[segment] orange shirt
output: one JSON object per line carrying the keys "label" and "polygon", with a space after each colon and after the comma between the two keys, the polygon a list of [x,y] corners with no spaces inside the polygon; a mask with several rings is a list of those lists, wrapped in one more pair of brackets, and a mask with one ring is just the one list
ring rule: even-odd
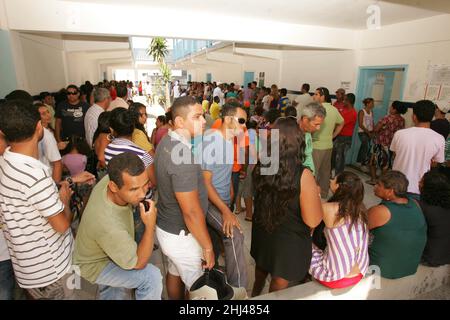
{"label": "orange shirt", "polygon": [[[241,141],[241,145],[239,149],[238,146],[238,138],[236,136],[234,139],[234,160],[232,172],[238,172],[241,170],[242,166],[241,164],[238,164],[238,157],[240,150],[244,149],[244,153],[245,151],[245,147],[248,147],[250,143],[249,142],[249,137],[247,129],[245,127],[244,131],[245,139],[239,139]],[[210,129],[220,129],[220,128],[222,124],[222,119],[217,119],[213,124]]]}

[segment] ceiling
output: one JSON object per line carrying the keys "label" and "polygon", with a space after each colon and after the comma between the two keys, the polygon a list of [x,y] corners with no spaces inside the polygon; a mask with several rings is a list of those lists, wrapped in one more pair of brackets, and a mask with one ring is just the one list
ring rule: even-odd
{"label": "ceiling", "polygon": [[[214,14],[262,20],[260,19],[307,25],[317,25],[331,27],[353,29],[365,29],[367,20],[370,14],[366,12],[370,5],[376,5],[380,7],[382,25],[387,25],[434,16],[450,12],[450,0],[387,0],[383,1],[373,0],[284,0],[280,1],[266,0],[215,0],[211,1],[197,0],[173,0],[167,1],[154,0],[63,0],[74,2],[84,2],[123,6],[141,6],[136,10],[142,10],[142,7],[172,10],[182,10],[187,13],[192,12],[205,12],[205,29],[218,24],[214,19]],[[239,26],[230,26],[230,28],[239,28]]]}

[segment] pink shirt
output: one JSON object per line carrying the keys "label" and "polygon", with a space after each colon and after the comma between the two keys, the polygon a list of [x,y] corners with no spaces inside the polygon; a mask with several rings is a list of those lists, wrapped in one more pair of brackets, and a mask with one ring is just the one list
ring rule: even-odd
{"label": "pink shirt", "polygon": [[66,154],[66,155],[62,157],[62,162],[67,168],[70,172],[70,175],[73,176],[82,172],[85,171],[86,166],[87,162],[87,158],[85,155],[79,154]]}
{"label": "pink shirt", "polygon": [[406,175],[409,182],[408,188],[408,192],[420,194],[419,187],[419,182],[425,173],[429,171],[433,160],[439,163],[444,162],[445,139],[439,134],[428,128],[411,127],[411,128],[399,130],[394,135],[390,148],[391,151],[395,152],[395,157],[393,165],[393,169],[401,172]]}
{"label": "pink shirt", "polygon": [[168,134],[168,128],[158,128],[155,135],[155,149],[156,147],[164,136],[167,134]]}

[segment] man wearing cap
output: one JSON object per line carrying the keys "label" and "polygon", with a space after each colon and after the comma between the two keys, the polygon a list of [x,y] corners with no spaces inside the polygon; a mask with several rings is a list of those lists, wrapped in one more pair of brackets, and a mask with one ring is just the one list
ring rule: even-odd
{"label": "man wearing cap", "polygon": [[444,137],[446,140],[450,132],[450,124],[446,117],[446,115],[450,110],[450,102],[441,100],[443,101],[440,101],[436,102],[436,108],[434,116],[435,116],[434,120],[431,123],[430,128]]}
{"label": "man wearing cap", "polygon": [[333,104],[334,108],[335,106],[341,114],[341,115],[345,108],[344,97],[345,99],[345,89],[341,88],[340,88],[335,92],[336,94],[336,100]]}

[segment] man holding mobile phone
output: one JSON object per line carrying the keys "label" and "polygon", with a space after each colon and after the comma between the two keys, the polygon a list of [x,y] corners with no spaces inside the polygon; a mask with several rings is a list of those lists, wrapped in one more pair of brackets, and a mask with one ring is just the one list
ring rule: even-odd
{"label": "man holding mobile phone", "polygon": [[[156,221],[156,208],[154,202],[150,200],[146,200],[150,205],[147,211],[142,203],[149,188],[150,178],[142,160],[135,153],[125,152],[112,158],[108,165],[108,174],[95,186],[83,215],[76,238],[74,257],[74,264],[79,266],[83,277],[92,283],[98,284],[100,291],[100,300],[126,299],[126,289],[135,289],[136,300],[160,300],[162,291],[162,277],[159,269],[153,265],[148,263],[153,250],[154,232]],[[135,242],[133,215],[133,206],[140,206],[140,217],[145,227],[145,231],[139,243]]]}

